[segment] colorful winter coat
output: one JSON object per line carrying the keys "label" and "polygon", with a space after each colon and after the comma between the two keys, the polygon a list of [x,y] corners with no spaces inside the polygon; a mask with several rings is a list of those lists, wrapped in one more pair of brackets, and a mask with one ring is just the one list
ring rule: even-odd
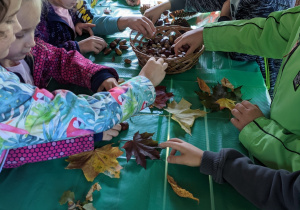
{"label": "colorful winter coat", "polygon": [[[68,24],[68,23],[55,13],[54,9],[50,3],[46,2],[43,5],[41,17],[40,22],[37,26],[35,36],[38,37],[44,41],[60,48],[64,48],[69,51],[70,50],[76,50],[80,52],[80,49],[77,41],[74,40],[76,35],[72,28]],[[72,18],[74,25],[75,26],[80,20],[76,14],[76,10],[68,10]]]}
{"label": "colorful winter coat", "polygon": [[[300,101],[300,65],[299,61],[300,53],[300,6],[283,11],[275,12],[270,14],[268,18],[256,18],[249,21],[242,20],[205,25],[203,34],[206,50],[215,51],[223,51],[227,52],[232,51],[236,52],[262,56],[278,59],[283,58],[282,65],[278,75],[275,87],[273,100],[271,105],[270,114],[270,119],[263,117],[258,118],[244,127],[239,136],[240,140],[247,149],[258,159],[267,166],[276,169],[286,169],[290,171],[295,171],[300,170],[300,111],[299,107]],[[226,36],[220,36],[219,34],[226,34]]]}

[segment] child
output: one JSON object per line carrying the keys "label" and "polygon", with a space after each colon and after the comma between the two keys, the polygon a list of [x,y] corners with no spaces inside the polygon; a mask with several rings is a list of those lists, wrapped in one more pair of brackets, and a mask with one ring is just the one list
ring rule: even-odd
{"label": "child", "polygon": [[[275,90],[270,112],[270,119],[265,118],[258,107],[246,101],[236,105],[232,112],[234,118],[230,121],[241,131],[239,138],[243,145],[258,159],[267,166],[276,169],[285,169],[289,171],[296,171],[300,170],[300,117],[299,107],[300,99],[300,81],[299,62],[298,58],[300,53],[299,43],[300,25],[300,7],[296,7],[289,10],[271,13],[267,19],[261,18],[257,18],[250,20],[243,20],[208,24],[204,27],[187,32],[175,40],[175,45],[174,49],[176,53],[185,44],[191,46],[187,53],[187,55],[194,51],[198,46],[205,45],[206,50],[213,51],[235,51],[241,53],[254,54],[278,59],[283,58],[283,64],[276,82]],[[218,34],[224,34],[220,37]]]}
{"label": "child", "polygon": [[[168,0],[170,1],[161,4],[149,9],[145,11],[145,16],[149,18],[154,22],[159,18],[163,11],[168,10],[172,10],[185,9],[186,11],[199,12],[210,12],[214,11],[221,10],[219,21],[237,20],[250,19],[257,17],[267,17],[271,12],[278,11],[290,8],[295,5],[295,0],[236,0],[202,1],[204,0],[184,0],[180,1],[172,0]],[[266,81],[267,85],[269,89],[270,96],[273,97],[273,92],[277,75],[281,64],[281,59],[269,59],[261,57],[250,55],[235,53],[232,51],[228,51],[231,58],[235,60],[244,61],[256,61],[260,67],[263,76]],[[266,65],[267,69],[264,69]]]}
{"label": "child", "polygon": [[[144,104],[148,105],[154,102],[155,96],[154,86],[158,85],[165,75],[166,64],[161,58],[157,61],[152,57],[140,73],[140,76],[133,78],[121,86],[113,88],[108,92],[97,93],[92,96],[81,95],[77,96],[69,91],[63,90],[57,90],[52,94],[44,89],[40,89],[28,84],[23,84],[15,74],[8,71],[1,66],[0,69],[0,84],[1,82],[0,95],[4,98],[0,102],[0,149],[1,153],[6,149],[51,142],[74,137],[87,135],[107,130],[111,128],[116,124],[128,118],[135,113],[141,110]],[[40,0],[24,0],[20,14],[25,16],[19,18],[34,17],[40,14]],[[1,53],[0,58],[7,56],[8,40],[1,38],[0,41]],[[44,60],[47,60],[47,54],[39,54],[34,58],[38,59],[37,65],[41,65]],[[5,37],[13,32],[13,27],[7,28],[3,37]],[[18,26],[18,21],[12,25],[17,28]],[[18,8],[14,1],[13,8]],[[49,71],[53,70],[51,66],[48,66]],[[0,8],[1,15],[4,9]]]}
{"label": "child", "polygon": [[[300,170],[292,173],[284,170],[275,170],[265,167],[253,164],[250,159],[234,149],[223,149],[218,153],[207,151],[203,151],[192,145],[179,139],[171,139],[168,141],[160,144],[159,146],[163,148],[168,147],[172,148],[171,152],[167,159],[168,163],[181,164],[194,167],[200,167],[200,172],[207,175],[211,175],[214,181],[220,184],[227,182],[231,185],[242,195],[260,209],[300,209]],[[180,156],[175,156],[176,151],[180,152]]]}
{"label": "child", "polygon": [[[76,50],[82,53],[93,52],[97,54],[103,50],[108,44],[100,37],[93,36],[93,32],[90,27],[96,26],[95,32],[100,35],[110,34],[124,30],[127,26],[151,37],[155,30],[153,23],[145,17],[136,17],[132,16],[128,17],[113,17],[107,16],[103,17],[95,16],[95,24],[85,23],[81,23],[79,18],[72,9],[76,4],[76,0],[50,0],[44,4],[41,17],[41,21],[37,28],[36,36],[49,43],[55,46],[62,47],[68,50]],[[88,38],[79,42],[74,41],[76,32],[81,36],[83,28],[84,29],[90,32],[91,37]]]}

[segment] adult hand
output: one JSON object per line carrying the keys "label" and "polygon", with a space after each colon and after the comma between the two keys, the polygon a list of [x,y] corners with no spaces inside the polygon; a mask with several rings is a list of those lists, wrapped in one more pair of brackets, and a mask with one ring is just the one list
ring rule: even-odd
{"label": "adult hand", "polygon": [[76,33],[80,36],[82,35],[83,31],[87,31],[91,37],[92,36],[94,35],[94,34],[92,30],[92,26],[93,27],[97,26],[95,24],[87,23],[77,23],[75,27],[75,29]]}
{"label": "adult hand", "polygon": [[104,131],[103,134],[103,139],[101,140],[105,141],[108,141],[112,139],[114,137],[118,136],[120,131],[121,131],[121,126],[122,125],[118,124],[116,125],[111,129],[107,131]]}
{"label": "adult hand", "polygon": [[167,68],[168,64],[163,62],[165,61],[161,58],[160,58],[156,61],[154,57],[151,57],[143,68],[139,74],[140,76],[144,76],[146,77],[152,82],[153,86],[157,86],[164,78],[166,73],[165,70]]}
{"label": "adult hand", "polygon": [[257,118],[264,116],[264,115],[257,105],[252,104],[248,101],[242,101],[242,103],[240,103],[236,104],[235,108],[231,110],[232,115],[236,118],[232,118],[231,121],[233,125],[241,131],[245,126]]}
{"label": "adult hand", "polygon": [[156,23],[156,22],[160,17],[162,13],[166,10],[172,9],[171,8],[171,4],[168,0],[167,2],[160,4],[156,6],[150,8],[145,11],[144,16],[148,18],[154,23]]}
{"label": "adult hand", "polygon": [[[179,164],[196,167],[200,167],[203,155],[203,151],[200,149],[180,139],[174,138],[160,144],[159,143],[159,147],[163,148],[168,147],[172,148],[171,152],[167,159],[169,163]],[[179,156],[175,156],[175,154],[178,150],[181,154]]]}
{"label": "adult hand", "polygon": [[176,55],[178,55],[178,50],[184,51],[183,50],[185,49],[181,46],[185,45],[189,45],[189,49],[186,54],[187,55],[191,54],[192,53],[199,47],[203,45],[203,28],[199,28],[197,29],[191,30],[183,34],[175,40],[174,49]]}
{"label": "adult hand", "polygon": [[154,24],[147,18],[143,16],[125,16],[127,17],[123,17],[119,18],[118,23],[118,28],[121,30],[123,30],[128,27],[143,34],[144,36],[148,37],[152,37],[155,33],[156,30]]}
{"label": "adult hand", "polygon": [[105,80],[104,80],[97,90],[97,92],[100,92],[104,90],[108,91],[113,88],[119,85],[118,84],[118,83],[115,78],[109,78]]}
{"label": "adult hand", "polygon": [[95,54],[99,54],[106,46],[107,48],[107,44],[104,39],[101,38],[96,36],[92,36],[90,37],[79,42],[78,42],[80,50],[81,53],[83,54],[89,52],[94,52]]}

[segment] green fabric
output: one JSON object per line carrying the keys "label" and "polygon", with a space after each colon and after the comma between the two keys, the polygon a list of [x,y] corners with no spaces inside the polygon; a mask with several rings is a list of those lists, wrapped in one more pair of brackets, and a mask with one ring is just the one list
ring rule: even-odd
{"label": "green fabric", "polygon": [[[81,170],[66,170],[67,163],[65,159],[61,159],[25,165],[15,169],[4,169],[0,174],[0,209],[41,209],[45,210],[62,209],[67,209],[67,205],[61,206],[59,200],[64,191],[70,190],[75,192],[75,198],[82,200],[93,183],[99,182],[102,188],[100,192],[95,192],[93,204],[97,209],[119,210],[126,209],[148,210],[215,209],[257,209],[227,184],[220,185],[213,182],[211,177],[200,174],[198,169],[185,166],[166,164],[166,150],[161,150],[161,160],[147,160],[147,170],[136,164],[134,156],[127,164],[125,153],[118,159],[122,167],[120,179],[113,179],[101,174],[93,182],[87,182]],[[216,52],[205,52],[200,58],[195,67],[184,73],[176,75],[167,75],[162,84],[175,95],[174,99],[178,102],[183,97],[192,104],[192,109],[204,109],[194,90],[199,90],[196,81],[197,76],[205,80],[210,86],[215,85],[224,77],[228,78],[235,87],[243,85],[242,91],[244,99],[251,99],[252,103],[258,104],[266,115],[268,115],[270,100],[259,68],[255,62],[239,62],[231,60],[227,54]],[[162,142],[170,138],[175,137],[183,139],[202,149],[216,152],[223,148],[234,148],[245,154],[249,155],[238,139],[239,132],[230,122],[230,113],[225,111],[210,113],[204,118],[197,118],[192,129],[192,137],[183,131],[177,123],[170,119],[170,115],[165,111],[147,108],[129,120],[130,126],[129,130],[121,132],[120,136],[112,140],[121,148],[125,142],[118,140],[130,140],[136,132],[155,132],[153,139]],[[118,56],[113,52],[105,57],[102,52],[98,55],[90,54],[86,56],[93,61],[116,68],[121,78],[128,79],[139,74],[140,69],[137,58],[130,47],[122,56]],[[166,181],[166,172],[173,177],[178,184],[192,193],[196,197],[200,199],[200,203],[189,199],[178,197]],[[132,13],[139,14],[138,7],[127,8],[121,11],[120,7],[124,7],[125,1],[111,1],[111,7],[117,16]],[[129,38],[130,29],[120,33],[105,38],[109,44],[115,37]],[[133,61],[130,65],[123,63],[125,58],[129,58]],[[95,146],[99,147],[110,142],[100,142]],[[103,7],[96,7],[99,11],[108,6],[104,3]],[[112,56],[115,56],[115,62],[111,62]],[[190,22],[197,21],[193,18]]]}

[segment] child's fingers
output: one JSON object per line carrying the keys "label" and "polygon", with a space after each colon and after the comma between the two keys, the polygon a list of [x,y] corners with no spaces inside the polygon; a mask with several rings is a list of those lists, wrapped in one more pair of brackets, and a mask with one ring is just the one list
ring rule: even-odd
{"label": "child's fingers", "polygon": [[92,36],[94,35],[93,30],[89,27],[86,29],[91,37]]}
{"label": "child's fingers", "polygon": [[172,149],[170,153],[170,155],[175,155],[177,151],[178,150]]}
{"label": "child's fingers", "polygon": [[186,55],[192,54],[195,50],[197,48],[195,46],[191,46],[187,52],[186,51]]}
{"label": "child's fingers", "polygon": [[143,17],[144,21],[146,22],[148,26],[150,26],[152,32],[155,32],[156,30],[155,26],[154,26],[153,22],[146,17]]}
{"label": "child's fingers", "polygon": [[173,156],[168,156],[167,160],[169,163],[178,164],[182,164],[181,161],[182,156],[181,158],[181,156],[177,156],[171,155]]}
{"label": "child's fingers", "polygon": [[243,114],[244,113],[246,112],[246,108],[243,104],[239,103],[237,105],[236,103],[235,109],[236,109]]}
{"label": "child's fingers", "polygon": [[237,128],[239,128],[239,121],[235,118],[231,118],[231,123]]}
{"label": "child's fingers", "polygon": [[122,126],[120,124],[116,124],[112,129],[119,131],[121,130]]}
{"label": "child's fingers", "polygon": [[163,63],[163,70],[166,70],[168,66],[168,63]]}
{"label": "child's fingers", "polygon": [[246,100],[242,101],[241,104],[245,106],[245,107],[249,109],[250,108],[254,105],[253,104]]}
{"label": "child's fingers", "polygon": [[163,58],[159,58],[157,61],[158,63],[162,65],[164,62]]}
{"label": "child's fingers", "polygon": [[180,151],[181,153],[180,149],[181,151],[181,148],[180,143],[176,142],[166,141],[168,142],[164,142],[160,144],[159,143],[159,147],[166,148],[164,147],[169,147],[176,150]]}
{"label": "child's fingers", "polygon": [[184,143],[185,141],[182,140],[177,138],[171,138],[173,139],[169,139],[169,141],[174,142]]}
{"label": "child's fingers", "polygon": [[148,61],[148,62],[151,61],[156,61],[155,57],[151,57]]}
{"label": "child's fingers", "polygon": [[234,109],[233,108],[231,112],[234,117],[239,120],[242,119],[242,113],[238,110],[235,108]]}

